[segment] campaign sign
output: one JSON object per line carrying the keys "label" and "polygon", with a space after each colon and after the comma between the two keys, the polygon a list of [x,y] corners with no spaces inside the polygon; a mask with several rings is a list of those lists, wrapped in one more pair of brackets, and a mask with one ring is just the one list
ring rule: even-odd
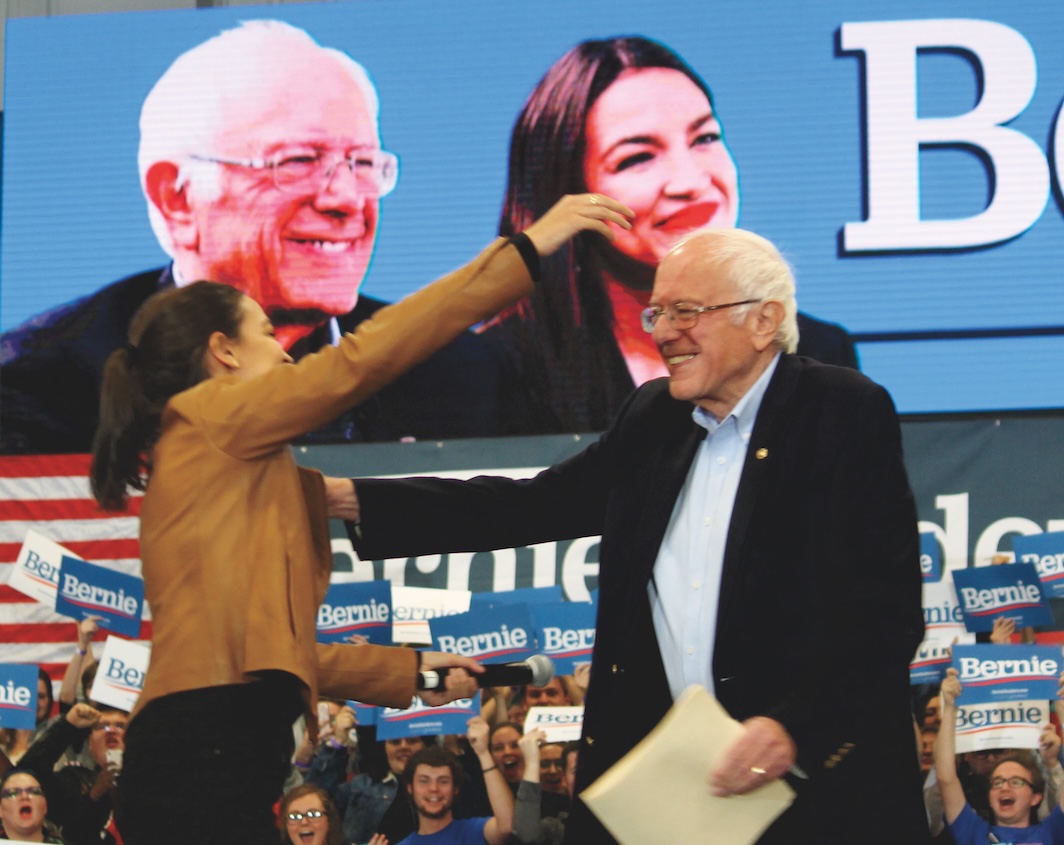
{"label": "campaign sign", "polygon": [[469,719],[480,714],[480,706],[479,695],[469,699],[463,699],[438,707],[430,707],[415,696],[409,709],[380,708],[377,717],[377,739],[382,741],[404,737],[423,736],[446,734],[467,734]]}
{"label": "campaign sign", "polygon": [[344,703],[353,710],[355,714],[358,726],[365,727],[371,726],[377,724],[377,716],[380,709],[379,707],[352,700],[348,700]]}
{"label": "campaign sign", "polygon": [[471,657],[490,662],[512,662],[526,659],[536,652],[536,644],[528,609],[526,605],[510,605],[429,620],[433,646],[437,650]]}
{"label": "campaign sign", "polygon": [[37,691],[38,687],[38,667],[34,664],[0,664],[0,727],[15,729],[33,729],[36,725]]}
{"label": "campaign sign", "polygon": [[925,581],[922,586],[922,601],[925,629],[925,639],[930,640],[951,642],[957,637],[972,638],[965,626],[964,618],[952,579],[948,572],[941,581],[933,582]]}
{"label": "campaign sign", "polygon": [[61,563],[59,588],[56,595],[55,612],[80,620],[90,615],[99,616],[99,626],[131,638],[139,636],[144,597],[144,587],[142,579],[99,566],[65,555]]}
{"label": "campaign sign", "polygon": [[1064,597],[1064,530],[1034,535],[1015,535],[1013,541],[1013,548],[1017,563],[1031,564],[1035,566],[1047,596],[1051,598]]}
{"label": "campaign sign", "polygon": [[992,630],[994,620],[999,617],[1014,619],[1017,627],[1051,625],[1053,621],[1051,612],[1046,603],[1037,572],[1032,564],[1016,563],[955,570],[953,577],[967,629],[973,632]]}
{"label": "campaign sign", "polygon": [[474,593],[471,597],[470,611],[485,607],[491,607],[503,604],[527,604],[531,606],[541,604],[556,604],[564,601],[563,590],[560,584],[543,587],[521,588],[508,591]]}
{"label": "campaign sign", "polygon": [[529,610],[540,651],[554,661],[556,674],[573,674],[576,664],[590,663],[595,637],[596,609],[590,602],[566,602],[556,605],[531,605]]}
{"label": "campaign sign", "polygon": [[584,710],[583,706],[537,706],[529,709],[524,726],[524,733],[537,729],[543,730],[546,734],[546,742],[563,742],[579,740],[582,733]]}
{"label": "campaign sign", "polygon": [[127,711],[132,710],[142,690],[150,659],[151,651],[149,647],[113,636],[107,636],[93,685],[89,694],[91,699]]}
{"label": "campaign sign", "polygon": [[393,626],[392,635],[394,643],[406,643],[418,645],[429,645],[433,642],[428,620],[433,618],[469,612],[471,591],[392,585]]}
{"label": "campaign sign", "polygon": [[923,532],[919,534],[920,550],[920,563],[923,582],[936,582],[940,580],[942,572],[941,563],[941,548],[937,538],[933,532]]}
{"label": "campaign sign", "polygon": [[352,637],[359,636],[374,644],[390,644],[392,640],[391,622],[392,614],[391,582],[386,580],[368,582],[332,583],[317,613],[317,640],[322,643],[352,642]]}
{"label": "campaign sign", "polygon": [[59,580],[60,567],[64,556],[80,559],[65,548],[31,529],[27,533],[9,580],[9,585],[20,592],[50,607],[54,607]]}
{"label": "campaign sign", "polygon": [[1042,727],[1049,720],[1049,704],[1047,700],[985,703],[970,705],[961,701],[968,695],[966,690],[957,702],[956,731],[956,753],[963,753],[990,749],[1011,748],[1038,749]]}
{"label": "campaign sign", "polygon": [[951,643],[947,641],[931,640],[925,640],[918,648],[916,653],[910,664],[910,684],[914,686],[924,684],[940,684],[945,675],[945,671],[951,663]]}
{"label": "campaign sign", "polygon": [[1063,661],[1060,646],[1008,645],[979,644],[953,647],[952,667],[958,670],[965,703],[970,704],[1001,701],[1044,700],[1056,699]]}

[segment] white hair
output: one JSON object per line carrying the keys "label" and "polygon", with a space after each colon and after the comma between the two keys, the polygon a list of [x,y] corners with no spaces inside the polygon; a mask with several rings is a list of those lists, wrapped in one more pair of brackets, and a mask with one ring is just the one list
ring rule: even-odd
{"label": "white hair", "polygon": [[[774,345],[783,352],[793,353],[797,349],[798,339],[797,310],[794,275],[791,267],[771,242],[753,232],[736,228],[703,228],[690,233],[680,240],[669,253],[686,246],[688,251],[693,250],[700,263],[722,268],[736,287],[739,299],[770,300],[780,302],[784,310],[784,317],[776,333]],[[733,309],[732,320],[737,324],[742,322],[753,305]]]}
{"label": "white hair", "polygon": [[215,198],[220,190],[217,164],[189,161],[189,155],[212,155],[215,138],[225,127],[226,115],[234,105],[248,101],[250,93],[275,90],[290,74],[304,72],[307,53],[334,60],[359,88],[366,102],[375,135],[379,136],[379,102],[376,90],[367,70],[345,53],[321,46],[305,31],[278,20],[252,20],[222,32],[180,55],[157,81],[145,99],[141,110],[138,164],[141,185],[147,199],[150,223],[162,248],[173,257],[173,244],[164,216],[147,195],[146,176],[150,166],[163,161],[178,164],[178,188],[195,180],[198,194],[206,199]]}

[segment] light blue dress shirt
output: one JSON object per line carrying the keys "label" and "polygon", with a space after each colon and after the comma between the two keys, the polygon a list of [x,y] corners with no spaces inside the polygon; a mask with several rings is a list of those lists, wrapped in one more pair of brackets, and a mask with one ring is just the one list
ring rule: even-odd
{"label": "light blue dress shirt", "polygon": [[652,579],[648,586],[653,621],[670,690],[675,699],[691,684],[699,684],[715,695],[712,667],[721,573],[732,512],[755,419],[779,359],[779,353],[724,420],[719,421],[697,405],[692,412],[693,420],[708,431],[696,454],[675,506],[655,563]]}

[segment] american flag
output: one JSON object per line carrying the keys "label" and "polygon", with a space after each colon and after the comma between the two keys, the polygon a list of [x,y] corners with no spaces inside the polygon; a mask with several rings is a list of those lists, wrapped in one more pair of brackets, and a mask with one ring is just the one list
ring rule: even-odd
{"label": "american flag", "polygon": [[[84,455],[0,457],[0,624],[1,662],[40,664],[56,682],[60,680],[74,653],[78,623],[10,587],[8,582],[28,530],[32,529],[92,563],[141,577],[138,540],[140,496],[132,497],[126,512],[102,512],[91,495],[88,477],[91,457]],[[142,622],[141,640],[151,639],[151,622]],[[108,632],[100,630],[96,640],[103,641]]]}

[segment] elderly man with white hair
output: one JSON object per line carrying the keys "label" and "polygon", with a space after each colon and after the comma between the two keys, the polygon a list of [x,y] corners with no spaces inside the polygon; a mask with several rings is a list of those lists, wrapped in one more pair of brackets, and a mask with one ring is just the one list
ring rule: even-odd
{"label": "elderly man with white hair", "polygon": [[[661,261],[643,321],[670,373],[635,390],[604,437],[581,453],[527,480],[483,477],[465,481],[356,479],[350,495],[359,501],[360,532],[349,532],[363,560],[450,551],[480,551],[601,534],[598,621],[575,792],[579,793],[647,735],[688,685],[703,685],[744,725],[742,734],[704,774],[707,792],[725,796],[749,793],[776,777],[789,779],[797,800],[758,840],[763,845],[866,845],[923,842],[927,837],[909,703],[908,663],[923,633],[915,508],[902,459],[899,423],[889,394],[858,372],[796,356],[796,306],[792,273],[772,243],[736,228],[694,232]],[[566,842],[601,845],[614,841],[577,799],[566,829]],[[657,815],[682,814],[689,808],[656,806]]]}
{"label": "elderly man with white hair", "polygon": [[[0,338],[0,452],[88,452],[95,428],[102,367],[109,354],[124,344],[129,320],[140,304],[159,289],[204,279],[232,284],[255,299],[268,314],[281,341],[296,358],[336,341],[385,304],[358,294],[375,248],[382,198],[394,188],[398,174],[398,158],[381,147],[376,90],[365,69],[341,51],[321,47],[306,32],[279,21],[258,20],[221,33],[176,58],[142,103],[138,170],[152,228],[173,263],[114,282],[88,296],[36,317]],[[346,441],[489,435],[494,419],[494,374],[477,336],[465,334],[424,364],[319,435],[323,440]]]}

